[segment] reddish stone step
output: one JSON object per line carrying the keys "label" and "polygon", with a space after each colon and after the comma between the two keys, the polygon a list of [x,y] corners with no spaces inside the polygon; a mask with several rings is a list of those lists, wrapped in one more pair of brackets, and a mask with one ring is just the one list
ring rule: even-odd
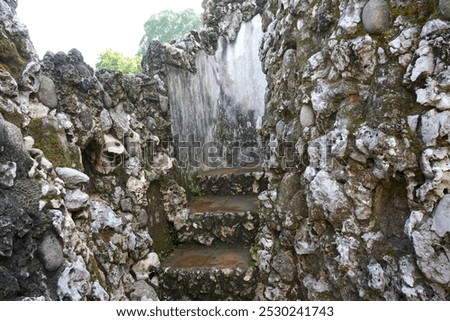
{"label": "reddish stone step", "polygon": [[161,268],[195,268],[199,269],[208,268],[248,268],[251,260],[249,249],[245,248],[230,247],[222,248],[199,246],[193,246],[186,248],[178,248],[167,257],[162,263]]}
{"label": "reddish stone step", "polygon": [[165,300],[249,300],[254,298],[256,286],[256,271],[252,264],[251,256],[249,252],[249,248],[243,247],[232,247],[224,245],[215,245],[210,247],[195,245],[185,245],[177,249],[162,261],[161,267],[159,272],[160,292],[160,299]]}
{"label": "reddish stone step", "polygon": [[204,212],[254,212],[258,211],[258,201],[257,197],[249,196],[204,196],[196,199],[191,203],[189,205],[190,210],[195,213]]}

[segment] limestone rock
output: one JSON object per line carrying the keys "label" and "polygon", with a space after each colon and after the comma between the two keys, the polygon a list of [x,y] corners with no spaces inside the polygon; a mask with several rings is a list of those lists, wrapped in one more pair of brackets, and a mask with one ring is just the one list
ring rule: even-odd
{"label": "limestone rock", "polygon": [[0,164],[0,188],[8,188],[13,186],[16,175],[17,166],[15,162],[8,162],[4,164]]}
{"label": "limestone rock", "polygon": [[447,232],[450,232],[450,195],[445,195],[439,203],[436,208],[433,214],[433,223],[431,229],[435,231],[438,236],[444,237]]}
{"label": "limestone rock", "polygon": [[104,301],[108,301],[110,300],[110,296],[106,291],[100,284],[98,281],[95,281],[92,285],[90,296],[91,297],[95,300]]}
{"label": "limestone rock", "polygon": [[348,214],[345,209],[348,207],[348,200],[344,193],[343,186],[331,178],[329,174],[324,171],[320,171],[311,183],[311,187],[312,191],[308,198],[308,202],[310,202],[310,206],[319,208],[324,214],[328,216],[331,221],[340,224]]}
{"label": "limestone rock", "polygon": [[57,270],[62,265],[63,261],[63,254],[62,247],[59,241],[56,236],[52,233],[48,233],[44,237],[39,245],[38,250],[42,261],[46,270],[51,272]]}
{"label": "limestone rock", "polygon": [[315,115],[313,110],[310,106],[306,105],[302,107],[300,115],[300,120],[302,127],[309,127],[314,125],[315,123]]}
{"label": "limestone rock", "polygon": [[52,108],[56,108],[58,104],[56,89],[55,85],[52,79],[46,76],[41,76],[40,78],[39,97],[40,101],[46,106]]}
{"label": "limestone rock", "polygon": [[130,299],[134,301],[159,301],[158,296],[155,290],[146,282],[142,280],[138,281],[133,284],[133,291],[130,296]]}
{"label": "limestone rock", "polygon": [[293,260],[291,257],[284,253],[278,253],[273,259],[272,263],[273,269],[279,273],[282,279],[286,280],[287,281],[291,281],[293,278],[295,274],[295,268]]}
{"label": "limestone rock", "polygon": [[149,274],[151,271],[151,269],[159,268],[160,264],[159,258],[157,254],[153,252],[149,254],[148,253],[147,257],[140,261],[132,267],[132,269],[135,274],[138,281],[141,280],[146,280],[149,278]]}
{"label": "limestone rock", "polygon": [[78,189],[73,191],[68,191],[64,199],[66,207],[69,212],[75,212],[83,209],[87,207],[89,199],[89,195],[85,193]]}
{"label": "limestone rock", "polygon": [[384,275],[384,271],[382,267],[379,263],[372,263],[367,266],[369,272],[371,276],[371,278],[369,281],[369,286],[373,289],[381,291],[383,291],[385,288],[387,280],[386,280]]}
{"label": "limestone rock", "polygon": [[417,263],[419,268],[428,279],[439,284],[446,285],[450,282],[450,260],[446,254],[447,253],[435,249],[434,245],[440,243],[438,235],[430,230],[430,222],[422,225],[420,229],[413,232],[412,235],[415,253],[417,257]]}
{"label": "limestone rock", "polygon": [[105,135],[104,138],[104,147],[103,145],[104,152],[119,155],[123,154],[125,151],[125,149],[121,142],[113,137],[112,135]]}
{"label": "limestone rock", "polygon": [[79,301],[86,297],[86,295],[90,293],[91,289],[90,278],[90,274],[87,269],[86,265],[81,256],[78,256],[75,261],[70,263],[64,270],[59,277],[57,284],[57,294],[60,300],[64,300]]}
{"label": "limestone rock", "polygon": [[0,120],[0,163],[4,164],[8,162],[13,161],[16,165],[16,178],[25,178],[27,174],[33,163],[29,155],[25,149],[23,145],[23,137],[19,128],[13,124],[8,122],[4,120]]}
{"label": "limestone rock", "polygon": [[36,60],[29,60],[22,72],[19,78],[19,88],[24,91],[29,92],[37,93],[39,89],[39,78],[38,74],[40,69],[40,65],[38,61]]}
{"label": "limestone rock", "polygon": [[71,188],[75,188],[79,185],[84,184],[89,182],[90,178],[85,174],[77,170],[71,168],[67,168],[57,167],[55,170],[58,175],[59,175],[66,185],[67,187]]}
{"label": "limestone rock", "polygon": [[363,10],[362,15],[362,21],[365,29],[368,33],[373,34],[379,34],[384,32],[388,30],[391,25],[391,21],[390,10],[385,0],[370,0],[366,5]]}
{"label": "limestone rock", "polygon": [[16,81],[7,71],[1,70],[0,71],[0,93],[3,95],[10,97],[14,97],[18,96],[18,85]]}
{"label": "limestone rock", "polygon": [[[342,5],[341,16],[339,20],[338,25],[342,30],[343,34],[349,34],[353,33],[357,30],[357,26],[361,19],[361,13],[363,9],[364,5],[364,1],[351,0]],[[299,4],[302,2],[298,1],[296,2]]]}
{"label": "limestone rock", "polygon": [[113,124],[113,123],[108,111],[105,109],[103,109],[100,114],[100,123],[104,132],[108,132],[111,128]]}
{"label": "limestone rock", "polygon": [[70,118],[71,117],[64,113],[59,113],[55,115],[60,125],[66,130],[70,130],[74,128],[74,125]]}
{"label": "limestone rock", "polygon": [[159,95],[159,99],[161,111],[164,113],[167,113],[169,110],[169,98],[165,96],[161,95]]}
{"label": "limestone rock", "polygon": [[122,103],[121,105],[116,106],[116,108],[110,110],[110,116],[113,122],[113,126],[118,138],[123,139],[130,129],[130,116],[126,113],[124,112]]}
{"label": "limestone rock", "polygon": [[122,219],[119,217],[117,217],[113,210],[108,206],[100,202],[91,201],[91,213],[93,222],[92,223],[92,227],[94,232],[98,232],[102,229],[109,228],[115,229],[119,228],[122,224]]}

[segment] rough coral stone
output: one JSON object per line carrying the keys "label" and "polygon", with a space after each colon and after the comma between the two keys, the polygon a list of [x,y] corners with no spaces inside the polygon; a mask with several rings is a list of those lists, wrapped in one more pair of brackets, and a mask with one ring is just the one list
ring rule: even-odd
{"label": "rough coral stone", "polygon": [[368,33],[373,34],[380,34],[386,31],[390,28],[391,24],[391,19],[390,10],[385,0],[370,0],[366,5],[363,10],[362,17],[362,21],[365,29]]}

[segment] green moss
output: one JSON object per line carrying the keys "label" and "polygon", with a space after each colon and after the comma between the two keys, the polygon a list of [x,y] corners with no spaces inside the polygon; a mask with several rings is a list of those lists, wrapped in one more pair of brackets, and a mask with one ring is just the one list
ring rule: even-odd
{"label": "green moss", "polygon": [[188,189],[191,195],[189,196],[198,197],[203,196],[204,194],[200,186],[199,186],[192,181],[189,184],[189,189]]}
{"label": "green moss", "polygon": [[117,180],[121,186],[126,186],[126,184],[128,181],[130,177],[126,172],[125,167],[123,166],[117,166],[114,170],[114,174]]}
{"label": "green moss", "polygon": [[105,289],[107,289],[107,285],[102,273],[101,274],[100,269],[97,261],[94,255],[91,255],[90,258],[91,273],[91,280],[92,282],[97,281],[99,282],[101,286]]}
{"label": "green moss", "polygon": [[21,129],[25,120],[24,116],[20,113],[14,112],[4,111],[4,109],[1,113],[5,120],[15,125]]}
{"label": "green moss", "polygon": [[250,250],[251,258],[252,258],[250,264],[248,265],[252,268],[256,268],[256,264],[255,260],[258,256],[258,252],[264,249],[263,248],[260,244],[255,244],[251,246],[249,252]]}
{"label": "green moss", "polygon": [[22,72],[25,67],[26,63],[25,59],[22,58],[17,50],[15,43],[11,40],[7,38],[0,38],[0,69],[4,70],[8,72],[16,79]]}
{"label": "green moss", "polygon": [[147,211],[148,215],[148,231],[153,241],[152,249],[162,257],[163,257],[172,252],[175,246],[174,241],[174,231],[171,227],[167,219],[164,207],[162,194],[160,190],[161,188],[161,183],[155,180],[149,187],[147,191],[148,207]]}
{"label": "green moss", "polygon": [[65,131],[61,128],[54,128],[57,127],[41,119],[32,119],[28,128],[28,133],[35,141],[34,147],[43,151],[44,155],[52,162],[54,166],[63,167],[70,167],[81,168],[79,161],[78,151],[64,143],[65,135]]}
{"label": "green moss", "polygon": [[106,243],[110,243],[109,242],[114,235],[116,234],[115,230],[111,229],[104,229],[99,232],[99,236],[102,241]]}
{"label": "green moss", "polygon": [[406,20],[416,24],[422,24],[431,19],[439,18],[441,16],[437,1],[438,0],[425,0],[423,1],[411,1],[406,4],[402,5],[395,6],[391,6],[391,11],[392,21],[395,21],[396,17],[403,16]]}

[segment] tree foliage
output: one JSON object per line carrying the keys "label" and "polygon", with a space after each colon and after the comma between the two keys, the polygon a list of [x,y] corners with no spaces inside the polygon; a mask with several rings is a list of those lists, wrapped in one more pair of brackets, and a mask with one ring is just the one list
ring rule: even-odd
{"label": "tree foliage", "polygon": [[140,42],[138,54],[144,55],[152,40],[157,39],[163,43],[169,42],[179,37],[192,30],[199,30],[202,25],[199,15],[192,9],[187,9],[178,13],[171,10],[166,10],[151,16],[144,25],[145,33]]}
{"label": "tree foliage", "polygon": [[118,70],[124,73],[136,73],[141,72],[141,64],[142,56],[138,55],[134,57],[128,57],[119,52],[110,49],[101,53],[97,62],[96,67],[97,69],[106,68]]}

